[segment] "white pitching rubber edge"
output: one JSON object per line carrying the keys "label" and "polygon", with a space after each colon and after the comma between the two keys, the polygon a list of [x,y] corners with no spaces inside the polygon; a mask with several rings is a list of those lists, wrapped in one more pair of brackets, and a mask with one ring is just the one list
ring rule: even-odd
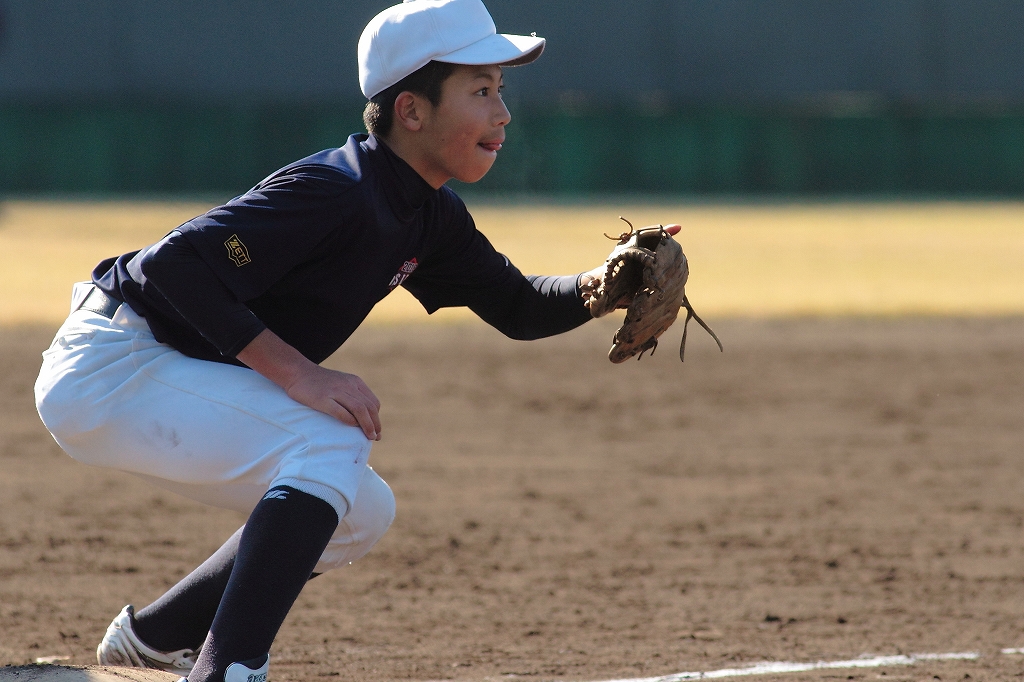
{"label": "white pitching rubber edge", "polygon": [[759,663],[742,667],[699,672],[685,672],[657,677],[610,680],[606,682],[677,682],[685,680],[715,679],[733,677],[802,672],[815,670],[865,668],[896,666],[908,666],[927,661],[966,660],[977,660],[981,655],[976,652],[959,652],[957,653],[925,653],[906,655],[878,656],[865,656],[854,659],[837,661],[821,661],[810,663],[787,662],[781,661]]}

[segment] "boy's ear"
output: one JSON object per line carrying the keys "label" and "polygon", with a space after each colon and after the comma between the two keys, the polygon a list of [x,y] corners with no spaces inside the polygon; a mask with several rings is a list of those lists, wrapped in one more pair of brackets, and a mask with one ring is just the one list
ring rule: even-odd
{"label": "boy's ear", "polygon": [[394,120],[400,125],[407,130],[415,132],[422,128],[426,104],[425,98],[420,97],[408,91],[404,91],[398,95],[395,101],[394,108]]}

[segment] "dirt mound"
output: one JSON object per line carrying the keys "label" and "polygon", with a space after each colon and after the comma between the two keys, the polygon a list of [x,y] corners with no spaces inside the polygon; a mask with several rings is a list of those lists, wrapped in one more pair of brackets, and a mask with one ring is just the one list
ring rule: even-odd
{"label": "dirt mound", "polygon": [[176,682],[180,676],[159,671],[100,666],[29,665],[31,666],[15,666],[0,668],[0,682]]}

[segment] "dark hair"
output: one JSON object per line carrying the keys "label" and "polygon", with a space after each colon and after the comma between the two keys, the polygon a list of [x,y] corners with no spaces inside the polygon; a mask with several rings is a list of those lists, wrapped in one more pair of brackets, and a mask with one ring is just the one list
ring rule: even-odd
{"label": "dark hair", "polygon": [[430,61],[425,65],[371,98],[364,109],[363,120],[368,132],[378,136],[388,136],[392,127],[395,101],[400,93],[407,91],[424,96],[435,106],[440,104],[442,84],[456,69],[456,64],[434,61]]}

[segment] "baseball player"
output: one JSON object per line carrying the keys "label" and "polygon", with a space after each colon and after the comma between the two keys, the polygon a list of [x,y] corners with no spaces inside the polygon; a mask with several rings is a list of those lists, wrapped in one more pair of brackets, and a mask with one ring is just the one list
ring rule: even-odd
{"label": "baseball player", "polygon": [[591,319],[580,287],[597,281],[603,268],[572,276],[524,276],[478,232],[463,202],[445,184],[450,178],[474,182],[491,169],[511,118],[502,100],[502,67],[530,63],[544,51],[544,38],[499,34],[481,0],[410,0],[381,12],[365,29],[358,44],[360,86],[369,100],[363,116],[369,133],[280,169],[244,194],[176,228],[156,244],[100,262],[89,281],[74,287],[71,314],[46,352],[35,390],[38,413],[61,447],[79,462],[125,471],[194,500],[247,513],[247,523],[198,568],[144,609],[126,606],[112,622],[97,649],[99,664],[161,669],[187,676],[190,682],[266,682],[271,643],[299,592],[310,577],[360,558],[382,537],[394,518],[394,498],[387,484],[366,464],[372,443],[381,439],[380,401],[359,376],[319,366],[348,338],[375,305],[398,286],[406,287],[430,313],[443,307],[466,306],[510,338],[532,339],[565,332]]}

